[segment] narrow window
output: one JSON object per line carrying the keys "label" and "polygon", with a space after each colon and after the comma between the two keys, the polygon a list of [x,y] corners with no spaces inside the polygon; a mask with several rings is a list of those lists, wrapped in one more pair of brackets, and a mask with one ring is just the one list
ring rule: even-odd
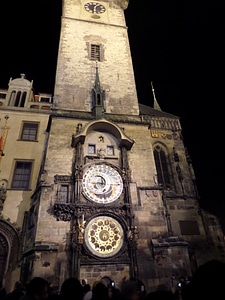
{"label": "narrow window", "polygon": [[14,106],[15,104],[16,95],[16,91],[12,91],[11,95],[10,96],[9,106]]}
{"label": "narrow window", "polygon": [[168,170],[168,166],[165,153],[160,146],[156,146],[154,150],[154,157],[156,165],[158,181],[159,185],[160,184],[165,188],[171,187],[170,186],[170,179]]}
{"label": "narrow window", "polygon": [[59,202],[66,203],[70,202],[69,201],[69,187],[68,185],[64,185],[62,184],[59,191],[59,196],[58,198]]}
{"label": "narrow window", "polygon": [[114,155],[114,147],[112,146],[107,146],[107,155]]}
{"label": "narrow window", "polygon": [[30,182],[31,172],[32,166],[32,162],[16,161],[15,168],[14,170],[12,184],[12,188],[19,189],[24,189],[29,188]]}
{"label": "narrow window", "polygon": [[25,92],[23,92],[20,100],[20,107],[24,107],[25,102],[27,93]]}
{"label": "narrow window", "polygon": [[24,122],[23,125],[22,133],[21,138],[21,140],[28,141],[35,141],[37,140],[37,136],[38,124],[36,123]]}
{"label": "narrow window", "polygon": [[94,144],[89,144],[88,147],[88,153],[91,154],[95,154],[96,152],[96,148]]}
{"label": "narrow window", "polygon": [[100,61],[101,56],[100,55],[100,45],[92,44],[91,45],[90,59],[93,60]]}
{"label": "narrow window", "polygon": [[15,104],[14,106],[19,107],[20,105],[19,106],[21,95],[21,91],[18,91],[16,95]]}

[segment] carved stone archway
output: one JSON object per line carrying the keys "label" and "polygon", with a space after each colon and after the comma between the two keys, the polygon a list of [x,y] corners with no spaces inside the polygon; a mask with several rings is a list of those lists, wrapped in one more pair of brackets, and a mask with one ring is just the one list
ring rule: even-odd
{"label": "carved stone archway", "polygon": [[6,238],[0,231],[0,282],[2,282],[3,281],[5,272],[7,268],[7,261],[9,250],[9,246]]}
{"label": "carved stone archway", "polygon": [[0,279],[3,282],[5,287],[10,286],[10,280],[12,271],[16,268],[19,259],[20,251],[20,240],[18,231],[9,221],[4,219],[0,217]]}

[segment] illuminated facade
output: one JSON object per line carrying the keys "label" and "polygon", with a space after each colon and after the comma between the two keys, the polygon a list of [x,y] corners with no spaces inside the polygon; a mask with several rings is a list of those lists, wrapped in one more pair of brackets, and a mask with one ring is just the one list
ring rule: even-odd
{"label": "illuminated facade", "polygon": [[15,281],[19,279],[25,282],[34,276],[43,276],[56,287],[60,286],[64,279],[70,276],[87,279],[90,284],[104,276],[110,276],[118,287],[123,278],[135,277],[141,279],[149,291],[155,289],[160,283],[170,287],[172,273],[177,278],[192,274],[199,265],[212,258],[224,260],[224,245],[223,234],[216,217],[200,209],[195,177],[191,160],[182,138],[182,130],[179,117],[162,111],[155,98],[153,107],[144,106],[138,102],[124,11],[128,5],[127,1],[111,0],[95,2],[64,0],[53,101],[49,95],[33,96],[32,83],[23,77],[10,81],[9,88],[1,98],[0,112],[2,129],[1,142],[0,180],[4,194],[1,204],[0,250],[3,254],[0,264],[0,275],[7,288],[11,289]]}

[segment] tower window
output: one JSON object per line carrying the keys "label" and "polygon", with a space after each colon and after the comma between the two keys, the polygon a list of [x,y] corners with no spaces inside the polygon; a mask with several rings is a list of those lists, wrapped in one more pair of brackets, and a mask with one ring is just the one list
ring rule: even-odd
{"label": "tower window", "polygon": [[28,141],[35,141],[37,140],[37,136],[38,124],[36,123],[24,122],[23,125],[22,133],[21,138],[21,140]]}
{"label": "tower window", "polygon": [[166,157],[165,153],[161,147],[160,146],[156,146],[154,149],[154,157],[157,171],[158,183],[162,185],[165,188],[170,188],[170,179],[168,170],[168,166]]}
{"label": "tower window", "polygon": [[91,45],[90,54],[90,58],[91,60],[100,61],[101,59],[101,49],[100,45],[92,44]]}
{"label": "tower window", "polygon": [[95,154],[96,152],[96,146],[93,144],[89,144],[88,147],[88,153],[91,154]]}
{"label": "tower window", "polygon": [[67,175],[58,175],[58,174],[54,176],[55,185],[56,183],[57,185],[57,198],[56,202],[61,203],[70,203],[71,199],[72,201],[71,192],[71,177]]}
{"label": "tower window", "polygon": [[69,185],[66,185],[62,184],[59,191],[58,196],[58,198],[59,202],[66,203],[70,202],[69,201]]}
{"label": "tower window", "polygon": [[107,155],[114,155],[114,146],[107,146]]}
{"label": "tower window", "polygon": [[32,162],[28,161],[16,161],[15,166],[12,182],[12,188],[19,189],[25,189],[29,188],[30,182],[31,172],[32,166]]}

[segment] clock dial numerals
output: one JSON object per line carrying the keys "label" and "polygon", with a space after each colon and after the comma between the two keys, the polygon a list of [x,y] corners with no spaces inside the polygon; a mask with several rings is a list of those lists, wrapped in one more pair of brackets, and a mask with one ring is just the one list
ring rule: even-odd
{"label": "clock dial numerals", "polygon": [[93,219],[87,224],[85,231],[85,238],[86,244],[90,251],[94,254],[101,257],[107,257],[115,255],[121,248],[123,243],[123,230],[120,224],[114,219],[110,217],[101,216]]}
{"label": "clock dial numerals", "polygon": [[101,4],[97,2],[89,2],[85,4],[84,3],[84,8],[89,12],[91,13],[100,14],[105,12],[105,7]]}
{"label": "clock dial numerals", "polygon": [[110,203],[118,199],[122,192],[123,188],[123,182],[121,177],[117,170],[107,165],[101,164],[99,165],[93,165],[84,173],[82,187],[83,185],[83,191],[86,196],[91,200],[100,203]]}

